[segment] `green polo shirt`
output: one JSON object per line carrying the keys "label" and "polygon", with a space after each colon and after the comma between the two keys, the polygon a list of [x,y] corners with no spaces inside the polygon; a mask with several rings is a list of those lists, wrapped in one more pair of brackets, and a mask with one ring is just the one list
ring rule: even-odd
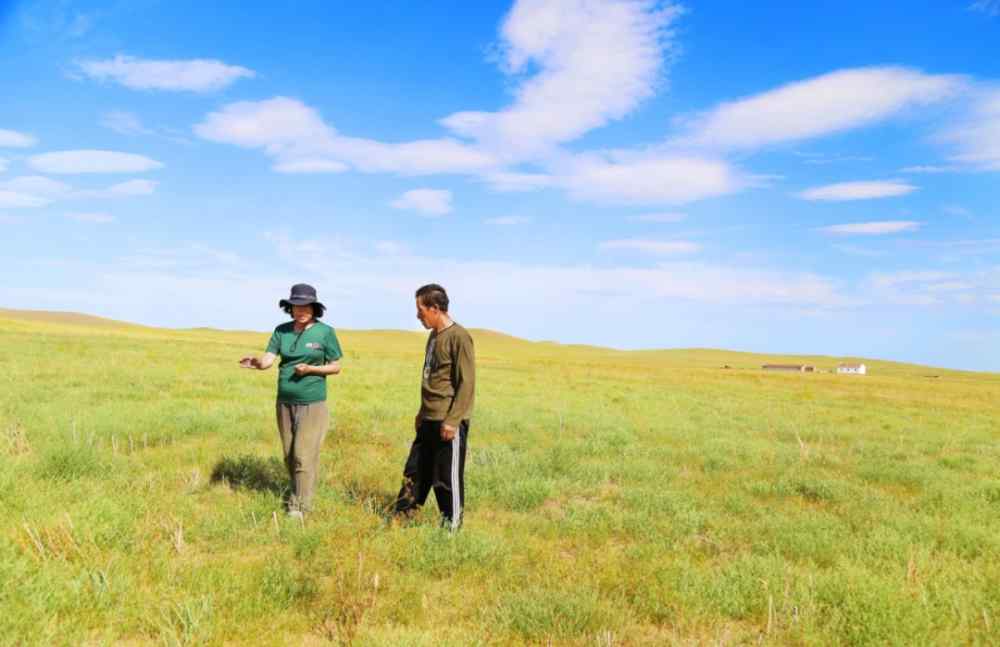
{"label": "green polo shirt", "polygon": [[298,404],[325,401],[327,396],[326,375],[315,375],[299,376],[295,375],[295,365],[302,363],[317,366],[329,363],[342,358],[342,352],[333,327],[317,321],[301,332],[295,332],[293,321],[279,325],[275,330],[268,344],[266,351],[280,357],[277,400],[284,403]]}

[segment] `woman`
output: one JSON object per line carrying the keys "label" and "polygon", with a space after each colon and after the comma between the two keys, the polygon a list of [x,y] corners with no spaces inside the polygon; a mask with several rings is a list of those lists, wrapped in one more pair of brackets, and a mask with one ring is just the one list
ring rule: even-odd
{"label": "woman", "polygon": [[311,285],[297,284],[291,287],[290,298],[279,300],[279,307],[292,316],[292,321],[277,326],[263,355],[259,357],[246,356],[240,362],[241,367],[262,370],[270,368],[276,358],[280,356],[276,406],[278,428],[283,447],[284,459],[290,475],[292,490],[288,503],[288,515],[300,519],[310,509],[316,481],[320,449],[328,427],[329,415],[326,403],[326,376],[340,374],[342,352],[333,328],[319,321],[326,309],[317,299],[316,291]]}

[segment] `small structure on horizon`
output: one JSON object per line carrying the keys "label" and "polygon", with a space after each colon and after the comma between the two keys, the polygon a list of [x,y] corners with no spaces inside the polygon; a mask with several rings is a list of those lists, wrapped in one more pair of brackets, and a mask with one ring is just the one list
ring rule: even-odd
{"label": "small structure on horizon", "polygon": [[762,370],[772,371],[795,372],[815,372],[815,368],[813,365],[801,364],[766,364],[762,365]]}
{"label": "small structure on horizon", "polygon": [[848,374],[867,375],[867,370],[866,365],[863,363],[839,363],[837,369],[837,374]]}

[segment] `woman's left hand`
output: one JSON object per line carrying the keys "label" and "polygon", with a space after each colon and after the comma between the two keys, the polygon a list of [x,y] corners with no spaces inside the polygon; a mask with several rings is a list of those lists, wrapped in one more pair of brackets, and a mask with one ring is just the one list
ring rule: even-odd
{"label": "woman's left hand", "polygon": [[311,374],[313,367],[310,365],[304,363],[300,363],[295,366],[295,374],[298,376],[303,376]]}

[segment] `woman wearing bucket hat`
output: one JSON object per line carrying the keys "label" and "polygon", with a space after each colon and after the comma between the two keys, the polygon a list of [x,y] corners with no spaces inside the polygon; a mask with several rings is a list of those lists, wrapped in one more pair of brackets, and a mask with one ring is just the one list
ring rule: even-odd
{"label": "woman wearing bucket hat", "polygon": [[316,481],[320,449],[329,424],[329,415],[326,403],[327,396],[326,377],[340,373],[341,349],[333,328],[319,320],[325,312],[325,306],[318,301],[315,288],[306,284],[292,285],[290,298],[279,300],[279,306],[293,319],[276,327],[264,354],[260,357],[247,356],[241,359],[240,365],[245,368],[264,370],[270,368],[276,359],[280,357],[276,404],[277,422],[285,461],[291,481],[291,495],[288,502],[288,515],[299,518],[310,509]]}

